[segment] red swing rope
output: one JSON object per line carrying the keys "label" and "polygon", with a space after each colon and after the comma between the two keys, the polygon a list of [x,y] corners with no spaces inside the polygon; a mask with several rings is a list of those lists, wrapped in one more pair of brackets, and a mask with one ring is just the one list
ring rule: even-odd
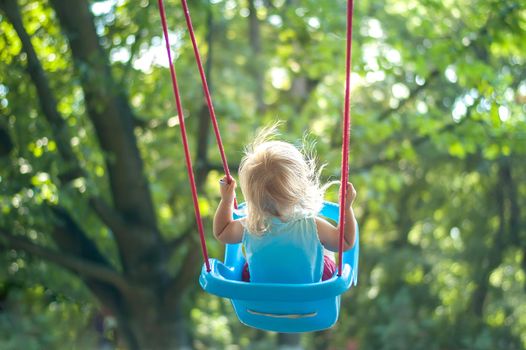
{"label": "red swing rope", "polygon": [[206,267],[208,272],[211,270],[210,267],[203,226],[198,202],[198,198],[190,153],[188,143],[180,95],[174,66],[172,60],[165,12],[163,0],[158,0],[158,4],[166,46],[170,70],[172,84],[177,110],[184,150],[186,165],[191,188],[194,210],[199,233],[202,252]]}
{"label": "red swing rope", "polygon": [[[351,118],[350,113],[350,86],[351,64],[352,31],[353,9],[353,0],[347,0],[347,30],[346,71],[345,96],[342,131],[342,161],[341,180],[342,186],[340,204],[340,221],[339,244],[339,253],[338,276],[341,276],[343,261],[343,247],[345,220],[346,186],[348,179],[349,167],[348,162]],[[194,53],[199,72],[201,77],[202,85],[206,98],[210,116],[214,127],[216,138],[227,177],[230,181],[230,174],[226,158],[219,131],[211,97],[195,37],[194,31],[189,11],[186,0],[181,0],[188,30],[191,37]]]}
{"label": "red swing rope", "polygon": [[[342,159],[340,205],[339,260],[338,269],[338,276],[341,276],[343,261],[343,246],[345,222],[346,189],[349,173],[349,146],[351,121],[350,108],[350,88],[352,33],[353,5],[353,0],[347,0],[347,31],[345,96],[343,118],[342,141]],[[210,271],[208,256],[202,221],[198,204],[198,200],[197,193],[186,133],[182,106],[177,82],[175,69],[172,61],[163,0],[158,0],[159,10],[164,33],[170,69],[173,90],[177,108],[188,174],[191,185],[193,204],[201,242],[202,252],[207,271]],[[219,130],[210,92],[208,86],[197,45],[189,11],[186,0],[181,0],[187,25],[191,38],[195,56],[199,71],[208,107],[225,172],[229,182],[231,177]]]}
{"label": "red swing rope", "polygon": [[198,67],[204,92],[208,108],[220,154],[223,165],[223,167],[229,183],[231,182],[231,176],[220,133],[214,108],[205,73],[203,67],[195,36],[190,14],[186,0],[181,0],[187,26],[191,39],[195,57]]}
{"label": "red swing rope", "polygon": [[351,64],[352,62],[351,56],[352,52],[352,28],[354,0],[347,0],[347,25],[346,48],[346,70],[345,93],[342,130],[342,157],[340,203],[339,250],[338,276],[341,276],[343,263],[343,249],[345,222],[346,217],[345,212],[347,189],[347,185],[349,174],[349,155],[350,133],[351,124],[350,103]]}
{"label": "red swing rope", "polygon": [[[198,68],[209,112],[210,118],[212,122],[213,128],[220,154],[225,174],[227,178],[227,183],[231,183],[232,179],[223,145],[213,104],[211,95],[202,63],[196,40],[189,10],[186,0],[181,0],[186,23],[191,39],[195,58]],[[234,198],[234,206],[237,210],[237,202]]]}

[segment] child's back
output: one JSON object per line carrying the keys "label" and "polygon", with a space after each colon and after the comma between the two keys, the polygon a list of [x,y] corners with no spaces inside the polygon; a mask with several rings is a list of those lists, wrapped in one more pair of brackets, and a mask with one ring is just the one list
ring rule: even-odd
{"label": "child's back", "polygon": [[323,269],[324,251],[323,247],[319,240],[314,217],[301,214],[284,222],[276,217],[272,218],[268,231],[263,235],[250,234],[245,230],[242,241],[244,245],[246,257],[250,270],[250,282],[295,283],[307,283],[318,282],[321,278]]}

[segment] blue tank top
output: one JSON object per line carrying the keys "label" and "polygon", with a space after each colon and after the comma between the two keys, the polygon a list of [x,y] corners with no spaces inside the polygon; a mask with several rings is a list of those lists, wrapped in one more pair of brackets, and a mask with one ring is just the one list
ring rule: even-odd
{"label": "blue tank top", "polygon": [[245,227],[242,240],[249,269],[251,282],[266,283],[311,283],[320,281],[323,270],[324,249],[318,237],[317,228],[314,216],[299,215],[285,222],[275,217],[271,219],[269,230],[260,236],[249,233]]}

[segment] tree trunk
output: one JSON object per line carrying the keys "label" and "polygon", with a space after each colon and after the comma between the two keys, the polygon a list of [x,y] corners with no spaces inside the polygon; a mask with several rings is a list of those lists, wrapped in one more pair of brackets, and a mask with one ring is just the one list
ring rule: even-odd
{"label": "tree trunk", "polygon": [[301,338],[301,334],[295,333],[278,333],[278,337],[277,341],[279,350],[303,350],[303,348],[300,343]]}
{"label": "tree trunk", "polygon": [[[112,206],[99,198],[92,198],[92,206],[104,224],[110,228],[119,249],[122,267],[122,272],[112,266],[95,244],[64,208],[56,207],[49,211],[51,230],[50,234],[56,244],[56,249],[47,248],[4,231],[0,232],[11,248],[23,250],[57,264],[76,274],[117,320],[119,339],[130,349],[156,349],[181,348],[180,340],[181,318],[179,300],[188,282],[195,274],[195,269],[182,266],[178,275],[174,277],[169,275],[166,269],[166,246],[157,227],[155,212],[133,130],[133,113],[124,93],[119,92],[113,77],[107,56],[100,46],[87,2],[82,0],[65,1],[56,0],[51,2],[69,41],[75,65],[79,74],[87,112],[95,128],[100,145],[105,154],[110,183]],[[16,30],[28,59],[27,71],[35,86],[38,95],[42,113],[48,122],[59,149],[59,155],[66,164],[78,167],[79,163],[71,147],[63,116],[58,112],[56,99],[23,24],[20,11],[15,0],[0,0],[0,5]],[[186,263],[198,266],[194,259],[195,254],[189,254]]]}

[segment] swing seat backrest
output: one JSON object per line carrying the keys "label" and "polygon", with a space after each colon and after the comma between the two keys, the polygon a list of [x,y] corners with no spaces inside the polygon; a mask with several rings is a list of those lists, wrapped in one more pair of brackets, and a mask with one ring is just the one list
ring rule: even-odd
{"label": "swing seat backrest", "polygon": [[[335,275],[328,280],[312,283],[254,283],[242,281],[242,272],[245,261],[242,251],[241,244],[230,244],[226,247],[224,263],[210,258],[211,271],[207,272],[204,265],[200,277],[200,283],[203,289],[209,293],[231,299],[235,311],[241,322],[249,326],[265,330],[287,333],[306,332],[329,328],[335,324],[339,315],[341,294],[357,283],[358,271],[359,241],[358,229],[356,235],[356,244],[352,249],[344,253],[343,262],[343,268],[341,276]],[[326,201],[320,215],[338,222],[339,206]],[[277,256],[276,259],[282,259],[285,264],[287,256]]]}

